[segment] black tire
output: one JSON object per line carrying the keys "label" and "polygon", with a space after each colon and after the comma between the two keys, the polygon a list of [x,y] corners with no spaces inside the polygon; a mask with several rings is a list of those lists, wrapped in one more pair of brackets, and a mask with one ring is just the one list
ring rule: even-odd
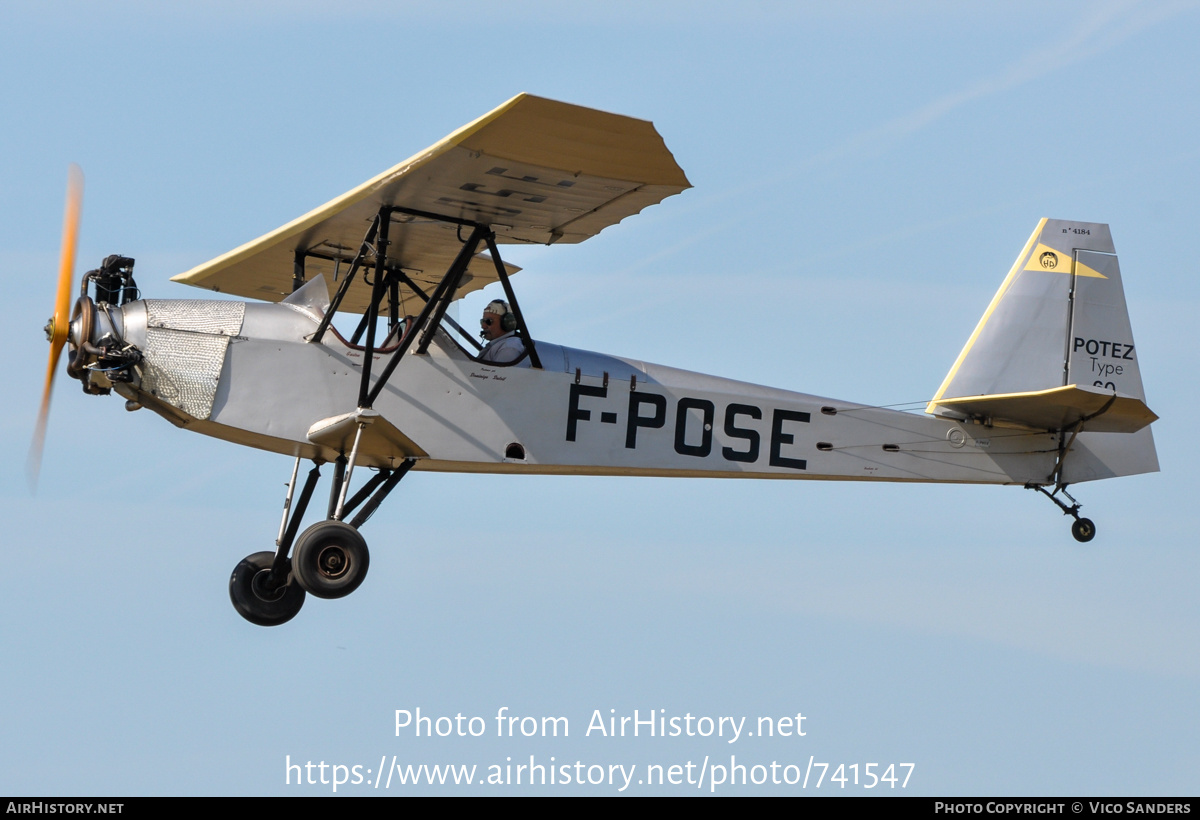
{"label": "black tire", "polygon": [[230,597],[234,607],[243,618],[259,626],[273,626],[285,623],[293,618],[300,611],[305,599],[305,590],[293,582],[270,592],[266,591],[263,586],[274,560],[275,552],[264,551],[253,554],[242,560],[235,568],[230,580]]}
{"label": "black tire", "polygon": [[1085,543],[1091,541],[1094,537],[1096,533],[1096,528],[1094,524],[1090,519],[1084,518],[1080,518],[1075,520],[1071,527],[1072,535],[1077,541]]}
{"label": "black tire", "polygon": [[344,522],[329,520],[315,523],[299,536],[293,551],[292,570],[296,581],[309,593],[321,598],[331,599],[343,597],[356,590],[365,578],[369,567],[369,552],[365,541],[357,530]]}

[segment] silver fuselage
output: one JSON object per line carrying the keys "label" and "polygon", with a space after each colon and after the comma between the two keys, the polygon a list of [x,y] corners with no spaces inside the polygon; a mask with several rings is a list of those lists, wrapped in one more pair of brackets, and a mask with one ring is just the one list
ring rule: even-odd
{"label": "silver fuselage", "polygon": [[[1045,482],[1054,469],[1058,435],[894,411],[771,388],[540,342],[536,344],[543,368],[482,364],[440,330],[424,355],[409,349],[373,408],[415,445],[419,469],[461,472],[734,477],[994,483]],[[344,453],[312,436],[320,422],[355,411],[365,351],[328,332],[321,343],[311,343],[319,315],[288,304],[143,300],[122,307],[119,332],[146,356],[139,379],[115,386],[119,393],[194,431],[263,450],[331,461]],[[393,449],[363,447],[357,463],[395,467],[404,456]],[[387,348],[375,352],[372,373],[379,374],[390,355]],[[202,326],[188,318],[205,316]]]}

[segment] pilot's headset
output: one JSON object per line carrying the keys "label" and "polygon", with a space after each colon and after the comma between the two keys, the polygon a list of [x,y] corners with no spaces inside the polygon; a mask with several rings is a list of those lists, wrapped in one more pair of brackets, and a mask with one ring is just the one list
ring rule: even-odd
{"label": "pilot's headset", "polygon": [[492,301],[485,307],[484,312],[499,316],[501,324],[501,329],[505,332],[511,332],[517,328],[517,323],[516,318],[507,302],[498,299]]}

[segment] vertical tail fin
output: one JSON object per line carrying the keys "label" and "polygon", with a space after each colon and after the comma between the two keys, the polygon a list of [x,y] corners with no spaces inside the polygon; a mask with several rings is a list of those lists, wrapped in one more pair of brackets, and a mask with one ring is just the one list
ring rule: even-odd
{"label": "vertical tail fin", "polygon": [[[1053,431],[1078,430],[1091,431],[1073,448],[1079,451],[1075,481],[1158,470],[1153,441],[1147,426],[1158,417],[1147,407],[1118,264],[1108,225],[1043,219],[1034,231],[926,411],[936,415],[993,420]],[[1105,450],[1100,463],[1085,471],[1083,451]],[[1112,437],[1110,433],[1135,434]]]}

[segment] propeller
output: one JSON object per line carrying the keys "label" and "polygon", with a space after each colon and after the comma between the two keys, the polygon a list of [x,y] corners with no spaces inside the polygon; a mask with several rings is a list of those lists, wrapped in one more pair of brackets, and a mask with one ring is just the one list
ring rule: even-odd
{"label": "propeller", "polygon": [[44,329],[51,346],[41,406],[33,439],[31,444],[27,465],[31,488],[36,490],[41,464],[53,385],[56,370],[60,356],[69,334],[72,286],[83,190],[83,174],[78,165],[72,164],[69,171],[59,271],[54,313]]}

